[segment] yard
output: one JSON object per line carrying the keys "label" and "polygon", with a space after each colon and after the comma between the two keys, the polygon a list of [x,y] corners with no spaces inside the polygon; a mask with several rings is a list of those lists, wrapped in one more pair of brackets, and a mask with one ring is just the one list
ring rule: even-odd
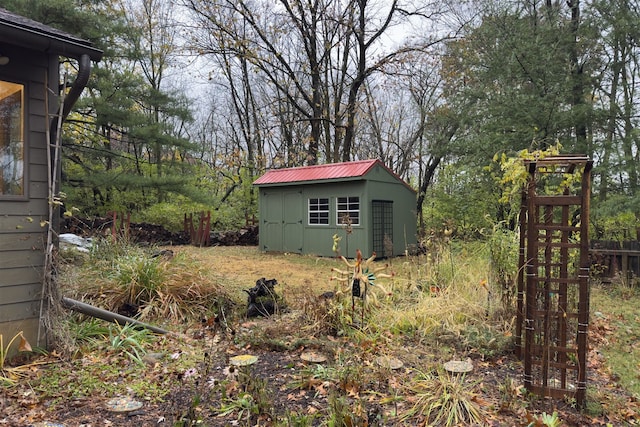
{"label": "yard", "polygon": [[[513,354],[513,319],[488,277],[486,249],[482,244],[456,245],[442,240],[430,255],[398,258],[373,263],[367,273],[378,275],[369,290],[371,304],[363,312],[360,298],[352,308],[351,287],[337,279],[348,267],[339,259],[283,254],[261,254],[256,247],[207,247],[136,248],[111,244],[90,254],[64,253],[59,276],[63,295],[113,310],[119,310],[172,332],[158,336],[132,327],[115,325],[62,310],[62,320],[56,323],[58,348],[51,352],[24,353],[10,363],[1,359],[4,384],[0,390],[0,425],[128,426],[181,425],[371,426],[460,425],[526,426],[639,425],[640,318],[637,313],[638,289],[626,284],[592,286],[587,406],[579,412],[571,399],[553,400],[530,395],[522,386],[522,364]],[[262,278],[276,279],[277,313],[267,318],[246,318],[247,290]],[[443,366],[450,360],[473,369],[465,374],[449,373]],[[4,337],[5,348],[11,337]]]}

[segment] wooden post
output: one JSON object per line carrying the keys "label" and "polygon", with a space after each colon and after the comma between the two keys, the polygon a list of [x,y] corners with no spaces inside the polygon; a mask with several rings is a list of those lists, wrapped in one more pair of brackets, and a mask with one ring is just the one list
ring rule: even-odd
{"label": "wooden post", "polygon": [[524,308],[525,294],[525,271],[527,262],[525,258],[526,254],[526,242],[527,220],[527,190],[523,190],[521,196],[521,206],[519,218],[520,233],[519,240],[519,256],[517,278],[517,318],[515,340],[515,346],[516,356],[521,360],[523,356],[523,341],[522,330],[525,312]]}

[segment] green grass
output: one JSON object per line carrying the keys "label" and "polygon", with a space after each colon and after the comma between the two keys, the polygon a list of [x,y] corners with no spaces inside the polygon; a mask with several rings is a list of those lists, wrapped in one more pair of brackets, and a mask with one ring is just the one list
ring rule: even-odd
{"label": "green grass", "polygon": [[[156,373],[152,367],[141,368],[139,364],[135,363],[125,354],[115,354],[108,349],[99,349],[92,346],[83,350],[78,358],[50,363],[42,371],[37,381],[32,382],[33,389],[38,392],[41,399],[50,401],[50,408],[67,404],[69,400],[90,398],[97,396],[112,396],[129,395],[132,391],[136,397],[143,398],[148,401],[157,402],[162,400],[170,390],[168,378]],[[165,365],[171,365],[169,361]]]}
{"label": "green grass", "polygon": [[640,289],[621,284],[612,284],[610,285],[597,285],[592,287],[591,296],[591,311],[592,323],[602,322],[604,326],[612,329],[611,335],[607,340],[607,344],[600,347],[607,365],[618,382],[626,389],[640,398],[640,312],[637,307],[640,300]]}

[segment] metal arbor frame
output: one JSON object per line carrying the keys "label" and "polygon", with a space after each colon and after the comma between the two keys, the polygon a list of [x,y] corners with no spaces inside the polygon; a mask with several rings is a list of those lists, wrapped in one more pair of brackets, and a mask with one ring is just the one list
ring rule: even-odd
{"label": "metal arbor frame", "polygon": [[516,337],[517,353],[524,361],[524,385],[531,393],[557,398],[572,397],[578,406],[583,406],[586,394],[586,372],[587,338],[589,314],[589,250],[588,233],[591,160],[584,156],[551,156],[524,162],[529,174],[527,188],[523,193],[520,220],[521,229],[517,303],[518,314]]}

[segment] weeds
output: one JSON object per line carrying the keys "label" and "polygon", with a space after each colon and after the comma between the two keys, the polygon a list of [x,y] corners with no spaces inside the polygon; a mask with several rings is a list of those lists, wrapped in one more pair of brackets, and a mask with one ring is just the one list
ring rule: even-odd
{"label": "weeds", "polygon": [[523,390],[526,394],[526,391],[521,384],[517,384],[512,377],[507,376],[504,381],[498,387],[500,395],[500,410],[505,411],[509,411],[513,410],[516,406],[522,402],[522,396]]}
{"label": "weeds", "polygon": [[558,427],[562,425],[562,422],[558,415],[558,413],[554,411],[551,415],[544,412],[527,426],[530,427],[536,427],[540,426],[549,427]]}
{"label": "weeds", "polygon": [[220,383],[219,387],[222,394],[221,405],[214,411],[221,417],[235,413],[237,422],[245,421],[247,425],[254,425],[258,416],[263,416],[272,420],[275,419],[271,397],[265,380],[254,375],[249,367],[243,367],[237,370],[238,375],[235,384],[224,383]]}
{"label": "weeds", "polygon": [[276,425],[286,427],[311,427],[314,421],[318,416],[315,414],[300,414],[296,412],[287,412],[281,422]]}
{"label": "weeds", "polygon": [[17,351],[22,352],[31,352],[32,350],[31,346],[25,338],[22,331],[21,331],[14,335],[5,348],[2,334],[0,334],[0,385],[5,386],[10,386],[15,385],[24,374],[25,371],[29,369],[29,366],[24,366],[12,367],[8,366],[8,358],[11,347],[15,341],[19,339]]}
{"label": "weeds", "polygon": [[306,325],[304,328],[317,334],[321,334],[334,336],[343,335],[349,329],[351,322],[351,317],[348,313],[347,300],[332,292],[328,292],[318,297],[305,295],[302,299],[302,309]]}
{"label": "weeds", "polygon": [[364,408],[362,401],[358,400],[356,402],[352,402],[344,396],[339,395],[336,393],[331,393],[328,400],[329,406],[329,412],[326,424],[329,427],[342,427],[363,426],[368,425],[368,417]]}
{"label": "weeds", "polygon": [[493,325],[484,323],[478,324],[469,324],[465,326],[461,332],[461,337],[460,341],[461,347],[466,347],[465,350],[470,351],[474,351],[480,354],[484,357],[492,357],[503,354],[512,350],[513,344],[511,333],[511,329],[503,329],[499,327],[502,325]]}
{"label": "weeds", "polygon": [[253,396],[247,392],[243,392],[234,398],[228,398],[224,400],[217,412],[219,416],[223,417],[233,413],[237,413],[237,422],[242,421],[244,417],[247,424],[251,423],[251,416],[259,414],[258,406],[255,402]]}
{"label": "weeds", "polygon": [[[337,426],[372,425],[391,416],[399,425],[416,425],[421,422],[443,425],[482,423],[485,413],[479,408],[478,384],[465,377],[452,377],[444,372],[415,375],[415,365],[429,371],[444,358],[460,352],[491,357],[503,354],[510,346],[513,324],[499,303],[488,305],[488,292],[481,282],[488,278],[496,301],[500,294],[488,271],[488,252],[486,243],[466,245],[464,249],[452,241],[441,247],[443,254],[409,257],[394,263],[394,278],[384,282],[391,295],[380,297],[376,306],[368,310],[364,322],[354,327],[351,297],[335,291],[320,298],[318,294],[335,286],[328,279],[331,267],[339,261],[306,257],[274,255],[265,260],[251,249],[234,248],[182,249],[170,260],[154,261],[164,278],[144,299],[140,315],[150,317],[165,313],[167,282],[180,287],[202,279],[194,295],[210,286],[214,293],[221,283],[242,297],[242,290],[257,277],[277,271],[288,280],[282,294],[287,293],[292,311],[276,317],[234,326],[238,334],[225,337],[229,342],[210,341],[208,334],[198,337],[205,343],[191,342],[193,349],[184,349],[179,361],[167,360],[162,363],[163,372],[141,374],[137,364],[111,363],[123,358],[137,362],[145,350],[158,346],[117,327],[104,332],[97,322],[89,319],[86,325],[75,325],[79,343],[102,339],[101,345],[90,348],[103,354],[84,354],[82,361],[70,361],[69,369],[88,372],[75,372],[67,378],[62,375],[49,385],[49,398],[53,389],[66,397],[122,393],[121,384],[127,384],[127,390],[157,401],[171,393],[167,404],[175,425],[215,424],[262,425],[267,418],[276,426]],[[255,351],[284,352],[287,366],[278,371],[287,386],[276,390],[257,372],[225,367],[230,348]],[[506,380],[498,388],[500,408],[508,412],[506,417],[517,417],[522,408],[534,406],[516,380]],[[302,399],[280,414],[274,413],[286,396],[273,396],[288,389],[322,404],[324,410],[305,412]],[[124,296],[124,292],[103,274],[98,276],[99,285],[82,291],[100,301],[114,301],[113,291]],[[198,313],[198,321],[216,309],[180,296],[173,300],[175,307],[166,313]],[[332,361],[331,365],[301,365],[293,358],[302,349],[322,348]],[[377,355],[393,354],[404,362],[406,369],[393,371],[374,365]],[[228,271],[229,265],[251,257],[265,262],[258,267]],[[147,249],[134,256],[118,247],[117,254],[127,261],[151,256]],[[215,263],[205,261],[205,256],[224,259],[223,265],[213,266],[214,274],[201,267]],[[96,259],[92,268],[99,271],[111,263]],[[537,426],[542,426],[542,415],[536,414]],[[327,289],[317,278],[327,277]],[[599,413],[610,412],[604,403]],[[218,354],[214,365],[209,354]],[[127,337],[140,344],[138,349]],[[533,419],[519,420],[525,425]],[[630,322],[626,327],[636,331]],[[381,406],[388,412],[377,412]],[[205,361],[198,360],[203,352]],[[221,379],[217,374],[229,374]]]}
{"label": "weeds", "polygon": [[120,296],[122,299],[121,304],[127,304],[139,306],[150,301],[157,296],[163,281],[164,276],[160,266],[159,258],[154,258],[141,253],[139,254],[132,254],[117,258],[110,273],[107,277],[119,291]]}
{"label": "weeds", "polygon": [[95,318],[88,318],[76,316],[77,317],[71,317],[67,323],[71,336],[72,334],[74,342],[81,345],[93,343],[98,339],[102,339],[108,336],[110,332],[108,325],[103,320]]}
{"label": "weeds", "polygon": [[295,376],[293,381],[288,384],[288,387],[292,389],[309,390],[322,386],[324,383],[329,382],[334,383],[338,378],[338,372],[336,368],[330,367],[326,367],[320,364],[314,364],[303,369]]}
{"label": "weeds", "polygon": [[148,330],[137,328],[135,325],[127,324],[123,326],[116,325],[110,329],[108,340],[108,350],[117,353],[123,354],[136,363],[140,365],[145,365],[142,359],[146,352],[143,345],[153,339],[153,335]]}
{"label": "weeds", "polygon": [[508,229],[508,225],[505,221],[495,224],[491,233],[488,237],[487,245],[489,256],[489,272],[491,281],[498,290],[503,309],[508,313],[513,311],[514,304],[516,293],[516,284],[515,280],[518,267],[519,241],[519,232]]}

